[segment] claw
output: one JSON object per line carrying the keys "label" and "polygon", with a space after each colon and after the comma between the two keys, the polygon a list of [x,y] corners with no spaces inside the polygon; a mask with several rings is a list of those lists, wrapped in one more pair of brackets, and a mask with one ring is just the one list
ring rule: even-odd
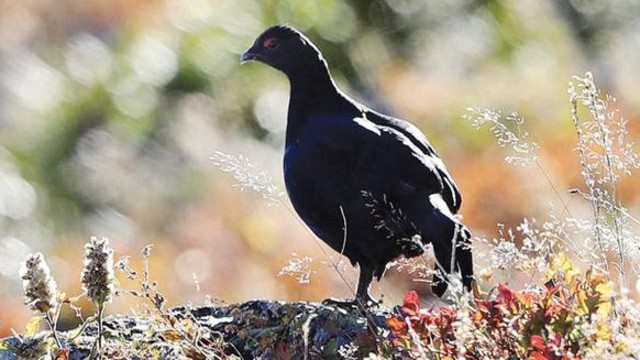
{"label": "claw", "polygon": [[368,296],[361,298],[356,298],[352,300],[332,298],[329,298],[322,301],[322,305],[333,306],[338,307],[344,309],[351,309],[356,308],[366,310],[376,308],[383,302],[380,300],[376,300],[370,296]]}

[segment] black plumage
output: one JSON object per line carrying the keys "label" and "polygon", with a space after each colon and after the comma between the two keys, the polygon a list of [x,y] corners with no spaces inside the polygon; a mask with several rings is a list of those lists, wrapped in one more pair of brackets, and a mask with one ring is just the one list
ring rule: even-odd
{"label": "black plumage", "polygon": [[279,25],[267,29],[242,56],[242,61],[255,60],[265,63],[285,73],[290,81],[290,92],[284,161],[284,175],[287,192],[296,211],[317,236],[361,268],[355,299],[364,305],[375,303],[369,294],[369,286],[374,277],[380,279],[388,263],[402,255],[412,257],[424,253],[424,244],[431,243],[438,263],[431,290],[441,297],[447,287],[446,273],[460,271],[465,288],[471,288],[473,272],[469,232],[456,216],[462,200],[456,184],[422,132],[408,122],[378,113],[348,97],[338,89],[319,50],[301,33],[291,27]]}

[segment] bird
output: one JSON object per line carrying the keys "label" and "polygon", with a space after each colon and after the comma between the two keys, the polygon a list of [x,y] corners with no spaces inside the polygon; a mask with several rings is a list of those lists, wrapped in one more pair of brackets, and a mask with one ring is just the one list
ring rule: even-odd
{"label": "bird", "polygon": [[327,302],[342,305],[358,305],[365,308],[376,306],[379,302],[370,294],[370,285],[375,277],[379,282],[389,263],[403,256],[409,258],[421,255],[432,245],[435,261],[431,290],[441,298],[449,285],[449,274],[459,273],[465,289],[470,292],[474,276],[471,246],[471,233],[457,214],[462,204],[460,191],[447,169],[424,134],[410,122],[380,113],[358,102],[339,89],[332,77],[326,61],[317,46],[303,33],[288,25],[275,25],[262,32],[241,56],[241,64],[251,61],[261,62],[284,73],[289,80],[290,94],[287,115],[283,168],[285,187],[293,208],[315,235],[360,269],[354,299],[341,301],[329,298]]}

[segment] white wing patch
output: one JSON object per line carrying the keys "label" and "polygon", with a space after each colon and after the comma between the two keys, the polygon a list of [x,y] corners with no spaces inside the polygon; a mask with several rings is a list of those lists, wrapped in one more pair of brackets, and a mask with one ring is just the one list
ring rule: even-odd
{"label": "white wing patch", "polygon": [[374,133],[379,136],[381,136],[381,132],[380,130],[375,124],[364,117],[357,117],[353,119],[354,121],[365,129],[370,131]]}
{"label": "white wing patch", "polygon": [[442,213],[447,216],[452,218],[454,217],[450,210],[448,206],[442,197],[442,195],[438,193],[439,194],[432,194],[428,197],[433,207],[437,209]]}

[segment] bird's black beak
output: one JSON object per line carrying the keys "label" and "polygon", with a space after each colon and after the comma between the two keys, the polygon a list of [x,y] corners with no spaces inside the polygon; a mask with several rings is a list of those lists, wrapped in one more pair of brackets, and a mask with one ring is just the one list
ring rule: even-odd
{"label": "bird's black beak", "polygon": [[242,64],[246,63],[246,62],[259,59],[259,55],[258,55],[253,47],[251,47],[241,55],[240,62]]}

